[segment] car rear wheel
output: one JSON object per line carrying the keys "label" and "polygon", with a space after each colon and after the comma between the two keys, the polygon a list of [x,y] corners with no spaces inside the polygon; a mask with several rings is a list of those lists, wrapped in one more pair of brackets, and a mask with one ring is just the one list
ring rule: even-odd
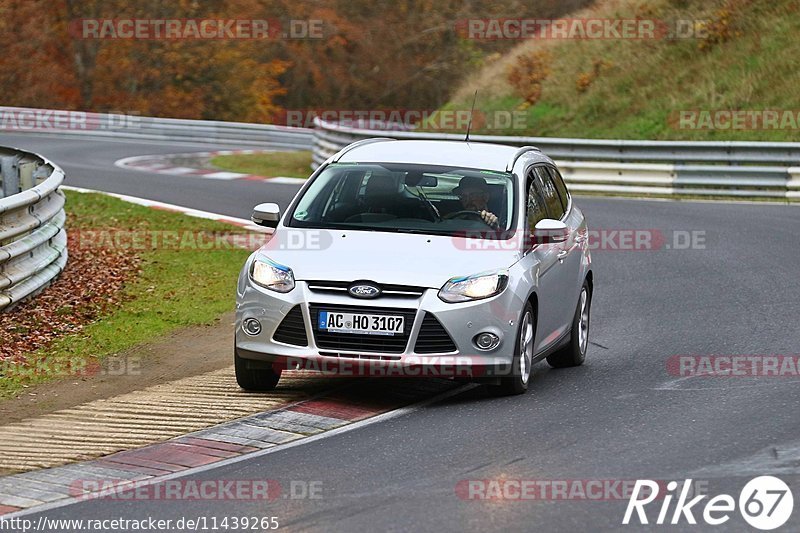
{"label": "car rear wheel", "polygon": [[535,315],[529,302],[523,311],[516,342],[510,375],[502,377],[499,385],[489,386],[489,392],[496,396],[514,395],[526,392],[532,373],[535,330]]}
{"label": "car rear wheel", "polygon": [[275,369],[272,363],[245,359],[240,357],[234,348],[235,375],[238,385],[243,389],[247,391],[260,392],[273,390],[277,385],[281,375],[281,369]]}
{"label": "car rear wheel", "polygon": [[584,282],[572,324],[569,344],[547,357],[547,362],[554,368],[564,368],[582,365],[585,360],[588,345],[588,340],[590,321],[591,299],[591,293],[587,282]]}

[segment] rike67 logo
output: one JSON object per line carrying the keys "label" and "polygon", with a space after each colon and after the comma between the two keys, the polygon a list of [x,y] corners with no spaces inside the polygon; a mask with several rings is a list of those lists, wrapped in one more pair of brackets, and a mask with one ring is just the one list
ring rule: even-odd
{"label": "rike67 logo", "polygon": [[[632,523],[646,525],[651,523],[661,525],[698,524],[698,517],[707,525],[715,526],[725,524],[735,513],[737,505],[742,518],[751,526],[760,530],[773,530],[785,524],[793,514],[793,495],[788,485],[780,479],[772,476],[761,476],[751,480],[742,488],[737,501],[733,496],[726,494],[717,495],[703,502],[709,495],[698,495],[689,499],[692,485],[692,479],[685,480],[681,488],[675,480],[667,484],[665,494],[658,490],[663,486],[653,480],[637,480],[627,506],[622,523],[626,525]],[[656,501],[661,502],[657,517],[653,523],[651,512],[649,519],[645,507]],[[676,500],[673,508],[672,501]]]}

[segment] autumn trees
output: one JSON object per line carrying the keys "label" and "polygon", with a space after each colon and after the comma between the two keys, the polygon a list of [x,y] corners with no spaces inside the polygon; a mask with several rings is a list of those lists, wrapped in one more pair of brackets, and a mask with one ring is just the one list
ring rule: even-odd
{"label": "autumn trees", "polygon": [[[479,2],[447,0],[320,0],[177,0],[170,2],[153,0],[0,0],[0,84],[2,105],[122,112],[171,117],[272,122],[282,109],[333,108],[345,109],[402,108],[433,109],[446,101],[454,85],[473,70],[487,53],[512,46],[515,42],[478,42],[460,37],[454,29],[457,22],[471,17],[534,16],[559,16],[589,0],[558,1],[554,0]],[[85,33],[85,21],[124,21],[269,20],[269,38],[98,38]],[[286,34],[293,20],[301,26],[312,21],[321,26],[321,35],[296,38]]]}

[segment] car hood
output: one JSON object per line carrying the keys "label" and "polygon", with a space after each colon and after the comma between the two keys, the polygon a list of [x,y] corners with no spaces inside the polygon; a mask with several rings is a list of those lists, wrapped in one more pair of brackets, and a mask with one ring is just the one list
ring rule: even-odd
{"label": "car hood", "polygon": [[369,280],[379,283],[439,288],[450,278],[510,267],[519,260],[520,254],[513,244],[515,240],[497,241],[456,237],[370,231],[300,229],[280,227],[259,251],[274,261],[292,269],[296,280],[318,280],[341,281]]}

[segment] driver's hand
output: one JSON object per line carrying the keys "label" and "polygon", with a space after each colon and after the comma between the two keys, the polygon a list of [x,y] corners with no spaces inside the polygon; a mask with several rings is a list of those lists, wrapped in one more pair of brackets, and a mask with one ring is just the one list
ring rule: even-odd
{"label": "driver's hand", "polygon": [[499,223],[498,217],[492,213],[485,210],[479,212],[481,217],[487,225],[494,227],[498,227]]}

